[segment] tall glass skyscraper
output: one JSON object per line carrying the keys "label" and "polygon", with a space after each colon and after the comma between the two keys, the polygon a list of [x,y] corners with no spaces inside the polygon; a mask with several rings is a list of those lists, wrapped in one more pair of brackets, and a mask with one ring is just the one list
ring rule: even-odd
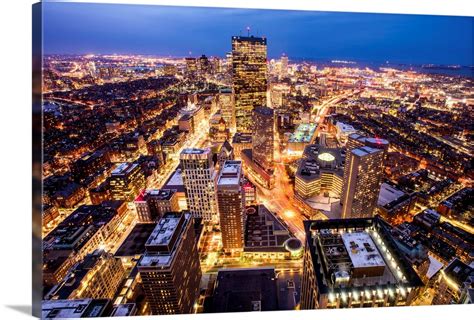
{"label": "tall glass skyscraper", "polygon": [[251,133],[253,126],[252,113],[255,107],[266,105],[267,77],[267,43],[265,38],[250,36],[248,37],[232,36],[232,80],[235,97],[235,110],[236,126],[237,132],[242,132]]}

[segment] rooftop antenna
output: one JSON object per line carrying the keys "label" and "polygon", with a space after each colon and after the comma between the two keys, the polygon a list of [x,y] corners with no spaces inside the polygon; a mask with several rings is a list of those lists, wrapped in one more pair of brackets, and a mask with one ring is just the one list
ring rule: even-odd
{"label": "rooftop antenna", "polygon": [[246,29],[247,29],[248,38],[250,35],[250,28],[248,25]]}

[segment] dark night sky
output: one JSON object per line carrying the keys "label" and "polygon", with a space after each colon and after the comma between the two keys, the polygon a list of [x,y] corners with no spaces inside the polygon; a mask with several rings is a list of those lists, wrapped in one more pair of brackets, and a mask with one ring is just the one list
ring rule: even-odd
{"label": "dark night sky", "polygon": [[223,56],[231,50],[231,35],[246,34],[245,28],[250,25],[252,34],[268,37],[268,57],[273,58],[285,53],[291,58],[324,59],[347,59],[377,62],[386,61],[406,63],[428,63],[473,65],[473,48],[474,18],[464,17],[340,13],[233,9],[165,7],[159,6],[62,3],[43,3],[44,38],[44,53],[125,53],[186,56],[191,52],[194,57],[201,54]]}

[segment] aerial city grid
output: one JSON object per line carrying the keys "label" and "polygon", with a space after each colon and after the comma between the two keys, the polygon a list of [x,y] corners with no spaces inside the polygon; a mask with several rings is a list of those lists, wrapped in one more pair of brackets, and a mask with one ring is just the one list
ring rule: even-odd
{"label": "aerial city grid", "polygon": [[307,60],[291,56],[290,51],[271,58],[267,52],[273,40],[246,27],[227,36],[227,52],[211,56],[192,52],[184,56],[138,54],[46,54],[43,59],[43,206],[42,225],[43,275],[42,318],[60,318],[371,307],[432,305],[472,303],[474,296],[474,256],[473,125],[474,89],[473,66],[450,64],[370,64],[348,59]]}

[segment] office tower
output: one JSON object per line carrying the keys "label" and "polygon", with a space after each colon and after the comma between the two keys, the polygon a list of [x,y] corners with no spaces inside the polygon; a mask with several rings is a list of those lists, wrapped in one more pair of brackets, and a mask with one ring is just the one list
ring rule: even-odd
{"label": "office tower", "polygon": [[113,200],[117,200],[132,201],[139,192],[145,185],[145,180],[144,175],[139,165],[135,163],[122,163],[113,170],[109,182],[111,191],[111,195]]}
{"label": "office tower", "polygon": [[268,171],[273,168],[274,152],[274,110],[267,107],[256,107],[254,110],[254,130],[252,142],[252,150],[253,160],[264,169]]}
{"label": "office tower", "polygon": [[198,70],[198,68],[197,59],[192,57],[187,57],[186,59],[185,57],[186,67],[186,74],[191,77],[196,75]]}
{"label": "office tower", "polygon": [[46,296],[47,299],[68,299],[72,300],[77,299],[90,298],[97,299],[102,298],[113,299],[125,276],[125,272],[120,259],[116,258],[111,254],[97,248],[93,253],[89,254],[77,265],[68,273],[64,280],[54,287],[51,290]]}
{"label": "office tower", "polygon": [[364,146],[362,147],[353,149],[350,153],[346,155],[345,172],[343,180],[343,191],[341,199],[343,205],[342,210],[342,218],[355,218],[372,217],[377,202],[383,175],[383,170],[384,150]]}
{"label": "office tower", "polygon": [[165,213],[170,212],[180,212],[178,202],[177,190],[165,189],[150,189],[148,190],[142,190],[134,202],[137,210],[138,218],[140,222],[151,222],[159,220]]}
{"label": "office tower", "polygon": [[253,125],[253,117],[252,112],[255,107],[266,105],[267,77],[267,45],[266,38],[255,37],[251,36],[247,37],[237,36],[232,36],[232,77],[233,89],[235,96],[235,106],[236,128],[237,132],[243,132],[248,133],[252,132]]}
{"label": "office tower", "polygon": [[419,288],[424,285],[402,253],[393,246],[394,239],[387,226],[386,222],[379,217],[374,218],[319,220],[307,220],[303,221],[306,237],[306,241],[303,262],[303,273],[301,287],[301,309],[325,309],[348,308],[401,306],[410,304]]}
{"label": "office tower", "polygon": [[207,74],[211,73],[211,64],[207,56],[206,55],[202,55],[198,60],[199,62],[198,67],[200,71],[201,75]]}
{"label": "office tower", "polygon": [[218,109],[219,109],[231,132],[231,133],[235,133],[235,118],[234,97],[231,88],[223,88],[219,90],[218,101]]}
{"label": "office tower", "polygon": [[377,201],[384,170],[384,163],[388,150],[389,144],[388,140],[376,138],[368,138],[356,133],[348,135],[346,146],[346,157],[345,161],[342,194],[340,202],[342,206],[342,217],[348,218],[353,217],[371,217]]}
{"label": "office tower", "polygon": [[184,213],[167,213],[161,219],[145,244],[146,251],[137,265],[143,284],[143,289],[151,310],[152,314],[175,314],[192,313],[194,304],[198,294],[201,277],[201,272],[199,258],[193,225],[194,220],[190,214]]}
{"label": "office tower", "polygon": [[280,60],[280,78],[285,78],[288,74],[288,57],[284,54],[283,54]]}
{"label": "office tower", "polygon": [[216,173],[210,149],[201,149],[191,148],[182,150],[180,157],[180,163],[182,171],[183,181],[186,191],[188,208],[194,217],[203,218],[204,221],[218,223],[218,215],[216,205],[215,189],[216,177]]}
{"label": "office tower", "polygon": [[231,252],[238,251],[243,249],[243,221],[245,202],[242,186],[242,180],[243,176],[242,169],[242,162],[238,161],[226,160],[221,169],[217,183],[217,199],[221,230],[223,247],[225,252]]}

